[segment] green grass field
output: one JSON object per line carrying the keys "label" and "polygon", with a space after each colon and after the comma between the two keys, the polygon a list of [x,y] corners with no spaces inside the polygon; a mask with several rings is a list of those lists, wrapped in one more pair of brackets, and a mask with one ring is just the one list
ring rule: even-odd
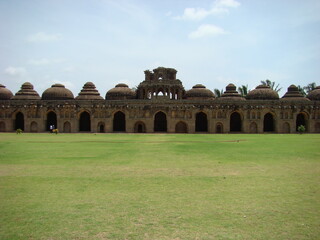
{"label": "green grass field", "polygon": [[256,239],[287,239],[320,239],[320,135],[283,135],[277,134],[255,135],[186,135],[156,134],[152,135],[116,134],[27,134],[1,133],[0,138],[0,239],[154,239]]}

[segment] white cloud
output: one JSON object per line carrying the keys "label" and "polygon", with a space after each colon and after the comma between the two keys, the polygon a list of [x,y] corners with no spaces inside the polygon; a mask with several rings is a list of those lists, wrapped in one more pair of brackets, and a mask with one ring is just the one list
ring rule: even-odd
{"label": "white cloud", "polygon": [[200,26],[199,27],[196,31],[192,32],[189,34],[189,38],[193,39],[198,38],[199,38],[216,35],[220,35],[227,34],[228,32],[221,28],[217,26],[209,24],[204,24]]}
{"label": "white cloud", "polygon": [[43,32],[38,32],[38,33],[31,35],[26,39],[30,42],[46,42],[57,41],[62,40],[62,35],[60,34],[50,34]]}
{"label": "white cloud", "polygon": [[210,15],[216,15],[220,14],[227,13],[229,12],[229,8],[235,8],[241,5],[240,4],[239,2],[235,0],[218,0],[214,1],[213,6],[209,9],[208,10],[203,8],[186,8],[182,16],[178,16],[174,17],[174,19],[181,20],[191,20],[198,21],[203,19]]}
{"label": "white cloud", "polygon": [[26,73],[26,69],[22,67],[14,67],[11,66],[7,67],[4,71],[7,75],[14,76],[24,76]]}

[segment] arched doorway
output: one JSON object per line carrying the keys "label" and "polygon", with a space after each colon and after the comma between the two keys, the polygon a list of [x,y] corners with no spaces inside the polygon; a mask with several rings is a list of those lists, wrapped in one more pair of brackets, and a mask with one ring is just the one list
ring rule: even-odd
{"label": "arched doorway", "polygon": [[80,114],[79,127],[79,131],[91,131],[91,123],[90,114],[87,112],[85,111]]}
{"label": "arched doorway", "polygon": [[15,130],[20,129],[24,131],[24,117],[23,113],[19,112],[16,114],[15,123]]}
{"label": "arched doorway", "polygon": [[298,127],[301,125],[303,125],[305,128],[307,132],[307,124],[306,115],[304,113],[300,113],[297,115],[296,122],[296,131],[298,131]]}
{"label": "arched doorway", "polygon": [[208,130],[208,126],[207,115],[204,113],[202,112],[200,112],[196,114],[196,118],[195,129],[196,132],[207,132]]}
{"label": "arched doorway", "polygon": [[134,128],[134,132],[137,133],[144,133],[146,132],[146,128],[144,123],[139,121],[140,122],[136,122]]}
{"label": "arched doorway", "polygon": [[69,123],[68,121],[64,123],[63,130],[64,133],[70,133],[71,131],[71,126],[70,121]]}
{"label": "arched doorway", "polygon": [[255,122],[251,122],[249,127],[250,129],[250,133],[257,133],[257,124]]}
{"label": "arched doorway", "polygon": [[237,112],[233,112],[230,117],[230,132],[241,132],[242,127],[240,126],[242,125],[241,118],[240,114]]}
{"label": "arched doorway", "polygon": [[36,122],[32,122],[30,126],[30,131],[33,132],[38,132],[38,124]]}
{"label": "arched doorway", "polygon": [[283,123],[283,132],[286,133],[290,133],[290,126],[288,122],[284,122],[286,123]]}
{"label": "arched doorway", "polygon": [[154,131],[157,132],[166,132],[167,130],[167,123],[166,114],[160,111],[161,112],[156,113],[155,117],[154,118]]}
{"label": "arched doorway", "polygon": [[103,122],[99,122],[98,125],[98,129],[97,129],[99,133],[104,133],[105,131],[105,124]]}
{"label": "arched doorway", "polygon": [[[57,123],[57,117],[55,112],[51,111],[47,113],[47,119],[46,130],[49,131],[53,129],[57,129],[58,128]],[[52,129],[49,127],[52,126]]]}
{"label": "arched doorway", "polygon": [[264,115],[264,132],[273,132],[274,130],[274,122],[273,115],[270,113],[268,113]]}
{"label": "arched doorway", "polygon": [[187,124],[184,122],[181,121],[177,123],[175,127],[175,132],[178,133],[186,133],[188,132],[187,128]]}
{"label": "arched doorway", "polygon": [[217,123],[216,126],[216,133],[223,133],[223,124],[221,123]]}
{"label": "arched doorway", "polygon": [[119,111],[114,114],[113,123],[113,131],[116,132],[125,132],[126,130],[126,123],[125,114],[123,112]]}

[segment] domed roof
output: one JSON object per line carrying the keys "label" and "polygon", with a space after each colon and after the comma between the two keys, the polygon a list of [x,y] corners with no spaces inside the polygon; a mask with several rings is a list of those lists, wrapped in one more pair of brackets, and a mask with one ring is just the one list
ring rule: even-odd
{"label": "domed roof", "polygon": [[274,90],[273,90],[268,86],[264,85],[260,85],[255,88],[257,89],[252,90],[248,93],[246,98],[250,100],[275,100],[279,99],[279,97],[278,93]]}
{"label": "domed roof", "polygon": [[55,84],[50,87],[44,91],[42,95],[42,99],[45,100],[65,100],[74,99],[73,93],[63,85],[61,84]]}
{"label": "domed roof", "polygon": [[100,100],[104,98],[100,96],[100,94],[93,83],[92,82],[88,82],[84,84],[83,88],[79,94],[76,98],[78,100]]}
{"label": "domed roof", "polygon": [[193,88],[187,91],[186,90],[186,95],[185,95],[187,99],[191,99],[195,98],[200,99],[198,98],[208,99],[212,98],[212,100],[215,96],[211,90],[207,89],[206,88],[204,85],[200,84],[196,84]]}
{"label": "domed roof", "polygon": [[122,83],[115,85],[115,88],[110,89],[106,94],[106,99],[109,100],[117,100],[130,99],[134,99],[136,95],[135,91],[134,91],[127,86],[129,85]]}
{"label": "domed roof", "polygon": [[320,101],[320,86],[318,86],[308,94],[307,97],[308,98],[311,100],[316,101]]}
{"label": "domed roof", "polygon": [[283,96],[281,100],[292,101],[292,100],[295,101],[300,101],[300,100],[304,101],[308,101],[310,99],[305,98],[299,90],[295,85],[290,85],[287,90],[287,91],[284,96]]}
{"label": "domed roof", "polygon": [[240,95],[236,89],[236,86],[233,84],[231,83],[226,86],[226,91],[222,94],[221,98],[217,98],[223,100],[238,100],[242,101],[246,99]]}
{"label": "domed roof", "polygon": [[39,100],[40,98],[39,94],[34,90],[34,86],[29,82],[24,82],[26,83],[22,84],[21,88],[12,98],[12,99],[17,100]]}
{"label": "domed roof", "polygon": [[0,84],[0,100],[8,100],[12,98],[13,96],[12,92],[4,86],[5,85]]}

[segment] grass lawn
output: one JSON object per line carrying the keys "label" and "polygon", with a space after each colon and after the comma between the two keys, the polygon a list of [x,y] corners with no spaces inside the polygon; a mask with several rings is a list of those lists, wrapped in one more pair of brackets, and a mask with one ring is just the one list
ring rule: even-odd
{"label": "grass lawn", "polygon": [[320,134],[286,135],[276,134],[254,135],[221,135],[129,134],[27,134],[1,133],[0,138],[0,239],[139,239],[233,239],[264,239],[268,240],[281,239],[296,240],[320,238]]}

